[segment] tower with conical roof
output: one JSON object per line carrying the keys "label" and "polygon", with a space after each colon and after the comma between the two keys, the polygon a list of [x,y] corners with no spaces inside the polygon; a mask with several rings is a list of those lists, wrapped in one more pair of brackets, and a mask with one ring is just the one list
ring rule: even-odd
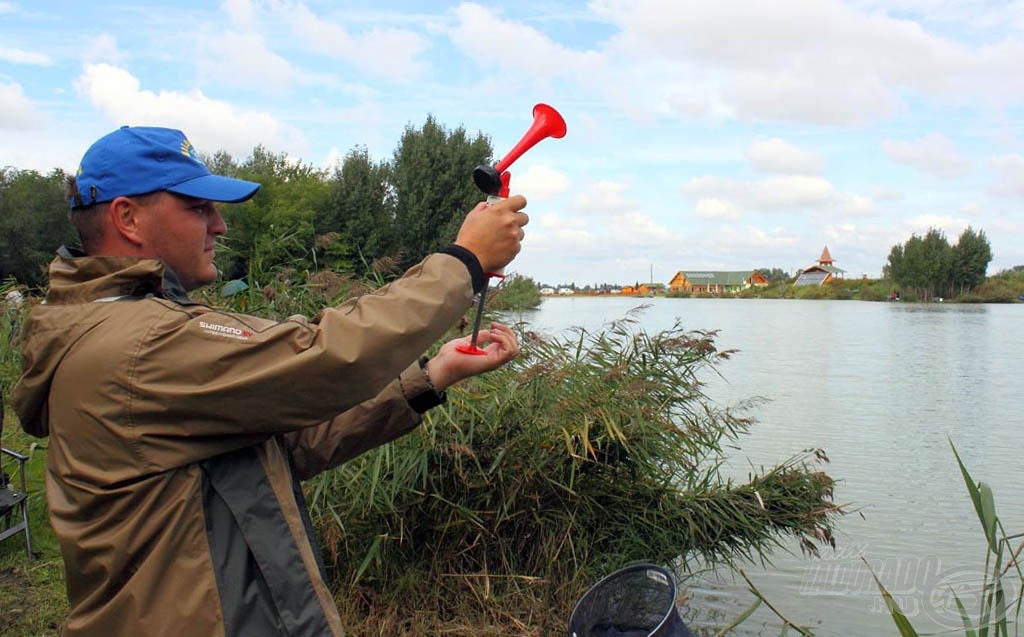
{"label": "tower with conical roof", "polygon": [[827,246],[825,246],[816,264],[798,272],[798,276],[794,283],[795,286],[807,286],[811,285],[818,286],[823,285],[835,279],[844,278],[845,271],[840,268],[836,267]]}

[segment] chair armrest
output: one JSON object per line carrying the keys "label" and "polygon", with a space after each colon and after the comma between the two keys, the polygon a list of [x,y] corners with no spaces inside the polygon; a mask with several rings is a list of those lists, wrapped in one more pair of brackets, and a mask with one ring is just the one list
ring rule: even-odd
{"label": "chair armrest", "polygon": [[28,460],[28,456],[27,456],[6,448],[0,448],[0,452],[2,452],[2,454],[6,454],[14,458],[20,462],[25,462]]}

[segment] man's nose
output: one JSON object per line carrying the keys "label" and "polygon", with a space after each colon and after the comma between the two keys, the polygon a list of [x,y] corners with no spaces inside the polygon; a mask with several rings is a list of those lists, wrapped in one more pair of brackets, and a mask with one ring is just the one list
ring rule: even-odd
{"label": "man's nose", "polygon": [[224,235],[227,230],[226,222],[218,209],[215,208],[209,219],[208,230],[209,233],[216,236]]}

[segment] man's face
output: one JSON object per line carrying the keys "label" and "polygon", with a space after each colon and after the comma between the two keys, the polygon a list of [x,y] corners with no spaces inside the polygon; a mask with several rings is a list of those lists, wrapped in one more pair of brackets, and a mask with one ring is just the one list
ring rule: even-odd
{"label": "man's face", "polygon": [[213,202],[161,192],[146,200],[143,206],[145,210],[145,223],[141,231],[147,252],[160,259],[174,270],[186,290],[192,290],[216,280],[218,272],[213,263],[216,239],[227,231],[226,224]]}

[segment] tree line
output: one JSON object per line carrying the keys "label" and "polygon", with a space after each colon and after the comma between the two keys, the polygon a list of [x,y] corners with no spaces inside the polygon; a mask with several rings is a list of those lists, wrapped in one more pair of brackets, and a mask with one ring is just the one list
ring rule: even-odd
{"label": "tree line", "polygon": [[[305,271],[329,269],[359,277],[373,275],[381,259],[393,262],[396,270],[407,268],[453,240],[465,213],[482,199],[471,178],[473,167],[493,161],[490,138],[482,134],[470,135],[462,126],[450,131],[429,115],[422,127],[407,126],[390,159],[376,162],[365,147],[354,147],[337,166],[322,170],[257,146],[250,157],[240,162],[224,151],[203,158],[213,172],[258,182],[263,186],[253,200],[224,207],[222,211],[230,230],[216,259],[224,278],[262,281],[269,273],[282,270]],[[67,218],[68,207],[65,195],[66,172],[57,168],[46,174],[9,167],[0,169],[0,280],[11,279],[34,288],[46,284],[46,267],[59,245],[77,245],[77,238]]]}
{"label": "tree line", "polygon": [[913,235],[905,243],[892,246],[882,276],[891,280],[915,298],[927,299],[940,298],[957,298],[986,282],[987,268],[992,259],[991,246],[983,230],[976,231],[970,225],[961,233],[955,245],[950,244],[941,230],[932,228],[923,236]]}
{"label": "tree line", "polygon": [[[230,229],[217,256],[219,269],[226,279],[244,279],[257,286],[275,273],[329,270],[359,278],[374,277],[383,271],[400,272],[452,240],[465,213],[482,198],[471,179],[473,167],[493,160],[490,139],[483,134],[469,135],[462,126],[450,131],[429,115],[419,129],[408,124],[389,160],[375,161],[363,145],[351,149],[337,166],[322,170],[257,145],[249,158],[239,161],[223,150],[204,158],[213,172],[255,181],[263,185],[257,195],[247,202],[224,207],[222,212]],[[9,167],[0,169],[0,278],[38,289],[46,285],[46,267],[58,246],[78,243],[67,217],[64,170],[55,169],[47,174]],[[937,228],[892,247],[882,275],[915,298],[958,297],[983,283],[993,253],[984,232],[968,227],[953,246]],[[786,281],[790,275],[779,268],[760,268],[769,281]]]}

